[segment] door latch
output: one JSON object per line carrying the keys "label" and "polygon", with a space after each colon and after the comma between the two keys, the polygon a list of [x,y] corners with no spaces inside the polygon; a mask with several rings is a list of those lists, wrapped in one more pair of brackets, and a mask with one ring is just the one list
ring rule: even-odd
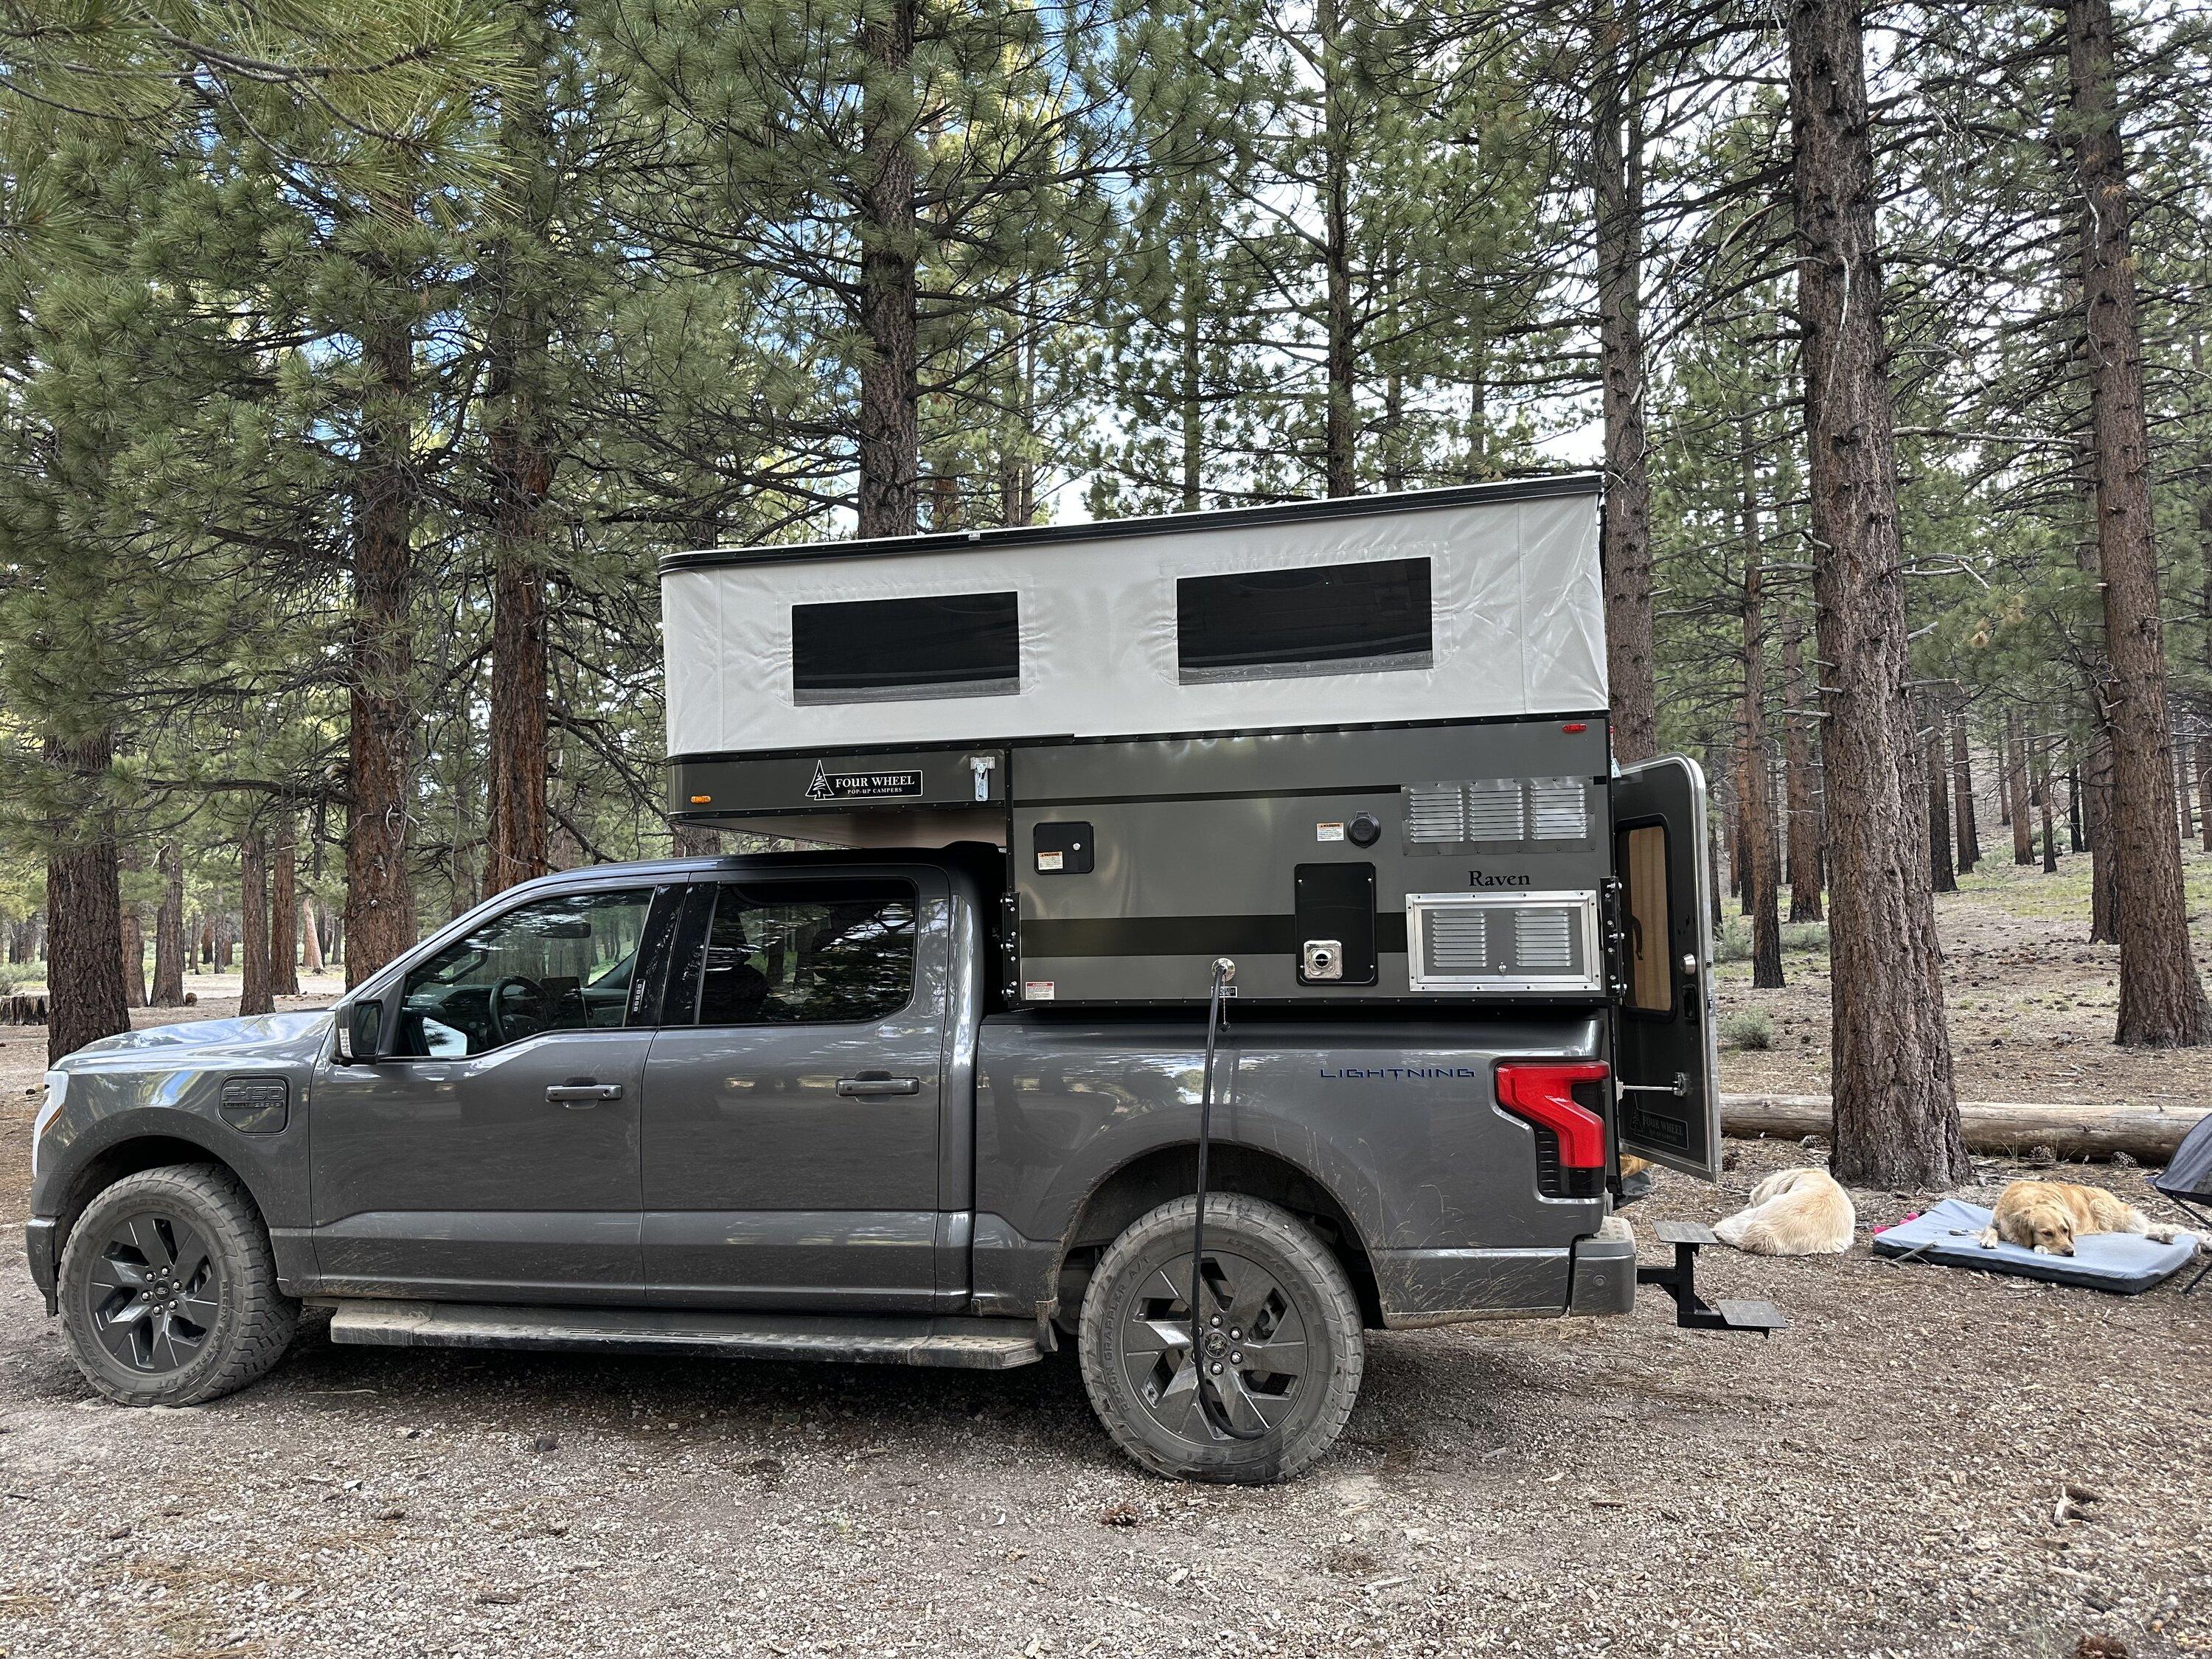
{"label": "door latch", "polygon": [[969,756],[967,763],[973,775],[973,799],[980,803],[989,799],[989,777],[997,764],[996,756],[988,755]]}

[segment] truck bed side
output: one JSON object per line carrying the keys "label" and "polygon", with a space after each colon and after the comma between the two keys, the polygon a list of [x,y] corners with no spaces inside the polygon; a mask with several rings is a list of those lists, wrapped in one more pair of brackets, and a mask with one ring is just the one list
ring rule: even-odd
{"label": "truck bed side", "polygon": [[[1543,1196],[1535,1130],[1496,1105],[1492,1070],[1501,1058],[1602,1058],[1601,1018],[1577,1012],[1438,1021],[1232,1018],[1219,1054],[1214,1127],[1217,1184],[1247,1191],[1254,1177],[1278,1184],[1276,1196],[1347,1232],[1340,1247],[1364,1261],[1381,1322],[1395,1327],[1565,1312],[1569,1300],[1575,1243],[1601,1229],[1606,1200]],[[1203,1049],[1203,1023],[1185,1017],[1115,1018],[1030,1012],[994,1016],[982,1022],[977,1067],[973,1280],[978,1311],[1032,1317],[1060,1294],[1063,1251],[1079,1256],[1158,1201],[1189,1190]]]}

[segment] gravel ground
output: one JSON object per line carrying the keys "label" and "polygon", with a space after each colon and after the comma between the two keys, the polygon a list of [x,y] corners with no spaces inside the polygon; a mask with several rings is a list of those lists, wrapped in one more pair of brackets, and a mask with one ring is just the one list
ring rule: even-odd
{"label": "gravel ground", "polygon": [[[1632,1318],[1371,1335],[1364,1397],[1336,1453],[1291,1486],[1256,1491],[1178,1487],[1126,1464],[1093,1422],[1069,1355],[1008,1374],[337,1348],[313,1324],[277,1371],[244,1394],[191,1411],[127,1412],[90,1397],[12,1251],[0,1256],[0,1655],[486,1655],[1423,1653],[2006,1656],[2212,1654],[2211,1293],[2118,1297],[1869,1258],[1863,1240],[1848,1258],[1783,1262],[1715,1253],[1706,1292],[1771,1297],[1792,1323],[1773,1340],[1675,1331],[1651,1292]],[[0,1213],[19,1218],[42,1032],[0,1032]],[[1630,1218],[1717,1218],[1765,1171],[1818,1154],[1753,1142],[1717,1189],[1670,1175]],[[1862,1229],[1922,1207],[1926,1195],[1859,1193]],[[2064,1480],[2101,1493],[2084,1522],[2053,1524]],[[1991,1162],[1972,1195],[1988,1202],[2016,1168]],[[2140,1200],[2139,1170],[2085,1172]]]}

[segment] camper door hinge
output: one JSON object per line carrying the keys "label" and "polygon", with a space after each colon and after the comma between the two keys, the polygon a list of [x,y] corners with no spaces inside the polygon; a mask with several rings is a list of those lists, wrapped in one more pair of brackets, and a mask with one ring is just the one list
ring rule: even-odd
{"label": "camper door hinge", "polygon": [[1611,999],[1616,1002],[1625,1001],[1630,990],[1626,946],[1627,933],[1623,914],[1624,884],[1618,877],[1607,878],[1600,884],[1601,927],[1602,932],[1605,966]]}

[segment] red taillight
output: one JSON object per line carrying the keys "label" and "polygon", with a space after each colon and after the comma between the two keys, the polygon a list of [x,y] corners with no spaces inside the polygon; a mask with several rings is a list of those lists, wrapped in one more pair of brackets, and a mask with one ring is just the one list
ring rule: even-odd
{"label": "red taillight", "polygon": [[1495,1073],[1498,1103],[1508,1110],[1552,1130],[1558,1138],[1562,1169],[1602,1170],[1606,1158],[1604,1120],[1571,1098],[1575,1085],[1603,1082],[1609,1077],[1609,1066],[1600,1060],[1500,1064]]}

